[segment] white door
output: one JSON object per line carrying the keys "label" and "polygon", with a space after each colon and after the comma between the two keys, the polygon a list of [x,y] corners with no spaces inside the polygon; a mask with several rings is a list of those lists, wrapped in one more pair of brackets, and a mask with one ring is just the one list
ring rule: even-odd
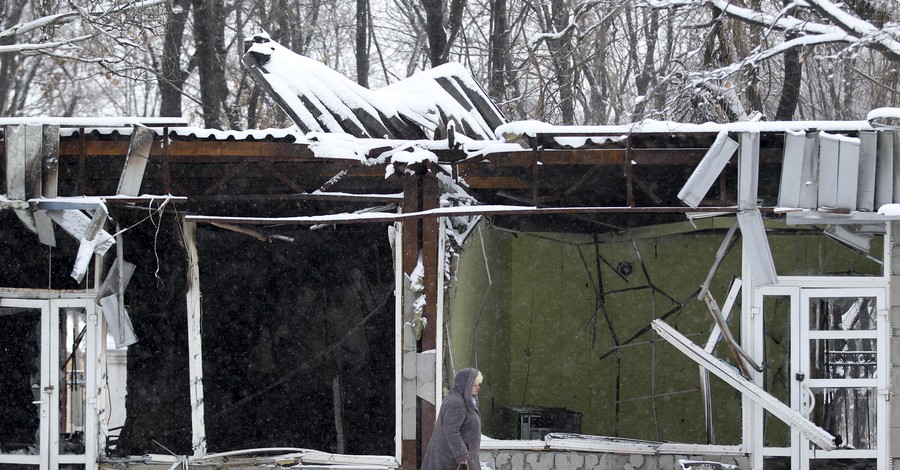
{"label": "white door", "polygon": [[816,468],[826,464],[846,464],[853,460],[870,459],[871,468],[887,469],[887,419],[878,419],[887,416],[888,344],[886,298],[884,289],[802,289],[800,297],[800,312],[797,350],[799,369],[795,378],[796,399],[801,412],[816,424],[836,437],[837,450],[827,451],[817,450],[804,439],[798,438],[801,468]]}
{"label": "white door", "polygon": [[755,304],[761,306],[763,316],[757,319],[758,337],[762,338],[763,357],[767,367],[760,378],[762,387],[774,398],[786,404],[813,423],[835,436],[838,449],[824,451],[813,445],[796,430],[760,409],[754,419],[761,423],[756,439],[762,442],[763,468],[786,468],[813,469],[846,466],[852,462],[860,468],[887,469],[887,420],[877,418],[887,416],[888,343],[885,289],[876,288],[805,288],[780,286],[760,289]]}
{"label": "white door", "polygon": [[0,331],[5,332],[0,352],[0,412],[4,417],[0,422],[0,464],[45,470],[56,470],[61,467],[96,469],[98,449],[98,418],[97,414],[99,330],[98,320],[92,299],[64,299],[42,300],[1,298],[0,303]]}

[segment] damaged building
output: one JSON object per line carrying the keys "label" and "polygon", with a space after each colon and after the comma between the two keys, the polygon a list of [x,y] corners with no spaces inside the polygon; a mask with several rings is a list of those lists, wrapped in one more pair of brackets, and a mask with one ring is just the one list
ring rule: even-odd
{"label": "damaged building", "polygon": [[893,232],[900,217],[900,129],[890,126],[897,109],[875,110],[864,121],[766,122],[697,125],[647,121],[629,126],[560,127],[538,122],[508,122],[464,68],[451,63],[378,90],[369,90],[258,35],[243,64],[295,122],[295,129],[230,132],[193,128],[177,118],[53,118],[0,120],[4,150],[0,274],[0,468],[14,470],[207,467],[417,468],[447,386],[460,368],[477,367],[486,377],[478,398],[483,424],[482,467],[584,469],[629,468],[889,468],[900,452],[893,433],[892,321],[896,316]]}

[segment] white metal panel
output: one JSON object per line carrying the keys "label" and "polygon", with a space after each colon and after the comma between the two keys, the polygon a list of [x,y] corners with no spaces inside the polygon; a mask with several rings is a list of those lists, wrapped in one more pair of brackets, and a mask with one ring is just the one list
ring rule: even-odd
{"label": "white metal panel", "polygon": [[771,252],[766,235],[764,223],[760,211],[758,209],[739,212],[737,216],[740,225],[743,241],[743,249],[750,263],[751,284],[758,287],[775,284],[778,280]]}
{"label": "white metal panel", "polygon": [[42,135],[42,196],[46,198],[57,198],[59,163],[59,125],[44,125]]}
{"label": "white metal panel", "polygon": [[856,210],[869,211],[875,210],[876,163],[877,135],[875,131],[860,131],[859,136],[859,161]]}
{"label": "white metal panel", "polygon": [[876,172],[875,209],[879,208],[885,204],[893,203],[894,186],[894,140],[892,131],[878,131],[877,136],[876,159]]}
{"label": "white metal panel", "polygon": [[716,182],[719,175],[725,167],[739,146],[737,142],[728,137],[728,133],[724,131],[719,133],[716,139],[678,194],[678,198],[692,207],[698,207],[712,185]]}
{"label": "white metal panel", "polygon": [[54,227],[52,220],[47,214],[46,211],[40,210],[34,210],[32,214],[38,234],[39,240],[42,244],[53,247],[56,246]]}
{"label": "white metal panel", "polygon": [[818,174],[818,132],[809,132],[806,136],[801,174],[800,199],[800,207],[808,209],[816,209],[818,206],[818,189],[819,185]]}
{"label": "white metal panel", "polygon": [[890,132],[892,158],[894,171],[893,176],[893,195],[892,202],[900,202],[900,170],[900,145],[900,132],[896,131]]}
{"label": "white metal panel", "polygon": [[137,342],[137,338],[134,332],[131,320],[127,310],[123,308],[120,313],[120,306],[117,295],[110,295],[100,299],[99,303],[105,319],[109,327],[109,333],[113,338],[115,346],[118,349],[128,346]]}
{"label": "white metal panel", "polygon": [[860,144],[859,139],[842,136],[839,142],[838,180],[837,189],[837,207],[851,211],[856,210],[857,195],[858,191],[858,178],[860,163]]}
{"label": "white metal panel", "polygon": [[838,178],[840,151],[840,141],[838,136],[822,132],[819,136],[818,200],[818,206],[821,208],[838,208]]}
{"label": "white metal panel", "polygon": [[730,366],[708,353],[663,321],[656,319],[651,324],[653,329],[664,339],[690,358],[757,403],[779,419],[798,431],[822,449],[830,450],[835,448],[833,436],[766,392],[760,387],[746,379]]}
{"label": "white metal panel", "polygon": [[757,208],[759,155],[760,134],[757,132],[742,132],[740,135],[740,148],[738,172],[738,208],[743,210]]}
{"label": "white metal panel", "polygon": [[42,196],[42,158],[43,130],[41,125],[37,124],[25,125],[25,186],[27,199]]}
{"label": "white metal panel", "polygon": [[136,123],[132,133],[125,165],[118,185],[117,194],[132,196],[138,196],[144,173],[149,157],[150,152],[156,135],[155,131]]}
{"label": "white metal panel", "polygon": [[779,189],[778,206],[791,208],[800,207],[800,193],[801,187],[805,182],[802,178],[802,173],[805,154],[806,132],[795,132],[789,131],[785,133],[785,139],[782,163],[782,169]]}
{"label": "white metal panel", "polygon": [[6,197],[12,200],[26,200],[25,174],[26,170],[25,155],[25,128],[22,124],[17,126],[7,126],[4,135],[6,158]]}

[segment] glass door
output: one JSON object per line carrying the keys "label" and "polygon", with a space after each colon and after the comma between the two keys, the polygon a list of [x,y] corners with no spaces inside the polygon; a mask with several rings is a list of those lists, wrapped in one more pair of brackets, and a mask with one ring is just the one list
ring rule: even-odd
{"label": "glass door", "polygon": [[787,405],[800,414],[791,419],[808,420],[834,436],[836,449],[825,451],[814,445],[799,432],[795,422],[787,422],[758,407],[753,408],[752,421],[758,424],[754,440],[759,443],[760,463],[763,470],[852,468],[865,469],[887,469],[887,421],[877,416],[887,416],[888,331],[885,288],[804,288],[797,286],[774,286],[758,289],[754,305],[760,306],[763,315],[754,317],[754,337],[759,338],[759,350],[767,367],[757,378],[757,382],[770,397]]}
{"label": "glass door", "polygon": [[43,300],[2,298],[0,302],[0,328],[6,338],[0,347],[0,416],[4,417],[0,422],[0,465],[5,469],[26,469],[55,470],[61,467],[77,470],[97,461],[97,379],[99,327],[92,299],[63,299]]}
{"label": "glass door", "polygon": [[884,289],[805,289],[801,291],[799,329],[799,363],[801,367],[796,378],[799,396],[799,410],[813,422],[833,435],[837,449],[828,451],[818,450],[805,439],[800,439],[799,453],[803,468],[829,468],[853,464],[854,468],[887,468],[886,448],[887,420],[877,418],[887,416],[887,316]]}

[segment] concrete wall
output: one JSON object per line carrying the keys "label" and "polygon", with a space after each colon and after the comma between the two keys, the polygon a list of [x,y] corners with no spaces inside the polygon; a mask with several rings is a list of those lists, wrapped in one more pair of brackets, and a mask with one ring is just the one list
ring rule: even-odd
{"label": "concrete wall", "polygon": [[[681,463],[697,462],[689,467],[698,470],[714,470],[718,468],[739,468],[745,470],[750,467],[747,457],[696,455],[634,455],[574,452],[491,451],[481,453],[482,469],[486,466],[494,470],[669,470],[682,469]],[[706,466],[698,462],[710,462]],[[714,465],[720,463],[725,465]]]}

